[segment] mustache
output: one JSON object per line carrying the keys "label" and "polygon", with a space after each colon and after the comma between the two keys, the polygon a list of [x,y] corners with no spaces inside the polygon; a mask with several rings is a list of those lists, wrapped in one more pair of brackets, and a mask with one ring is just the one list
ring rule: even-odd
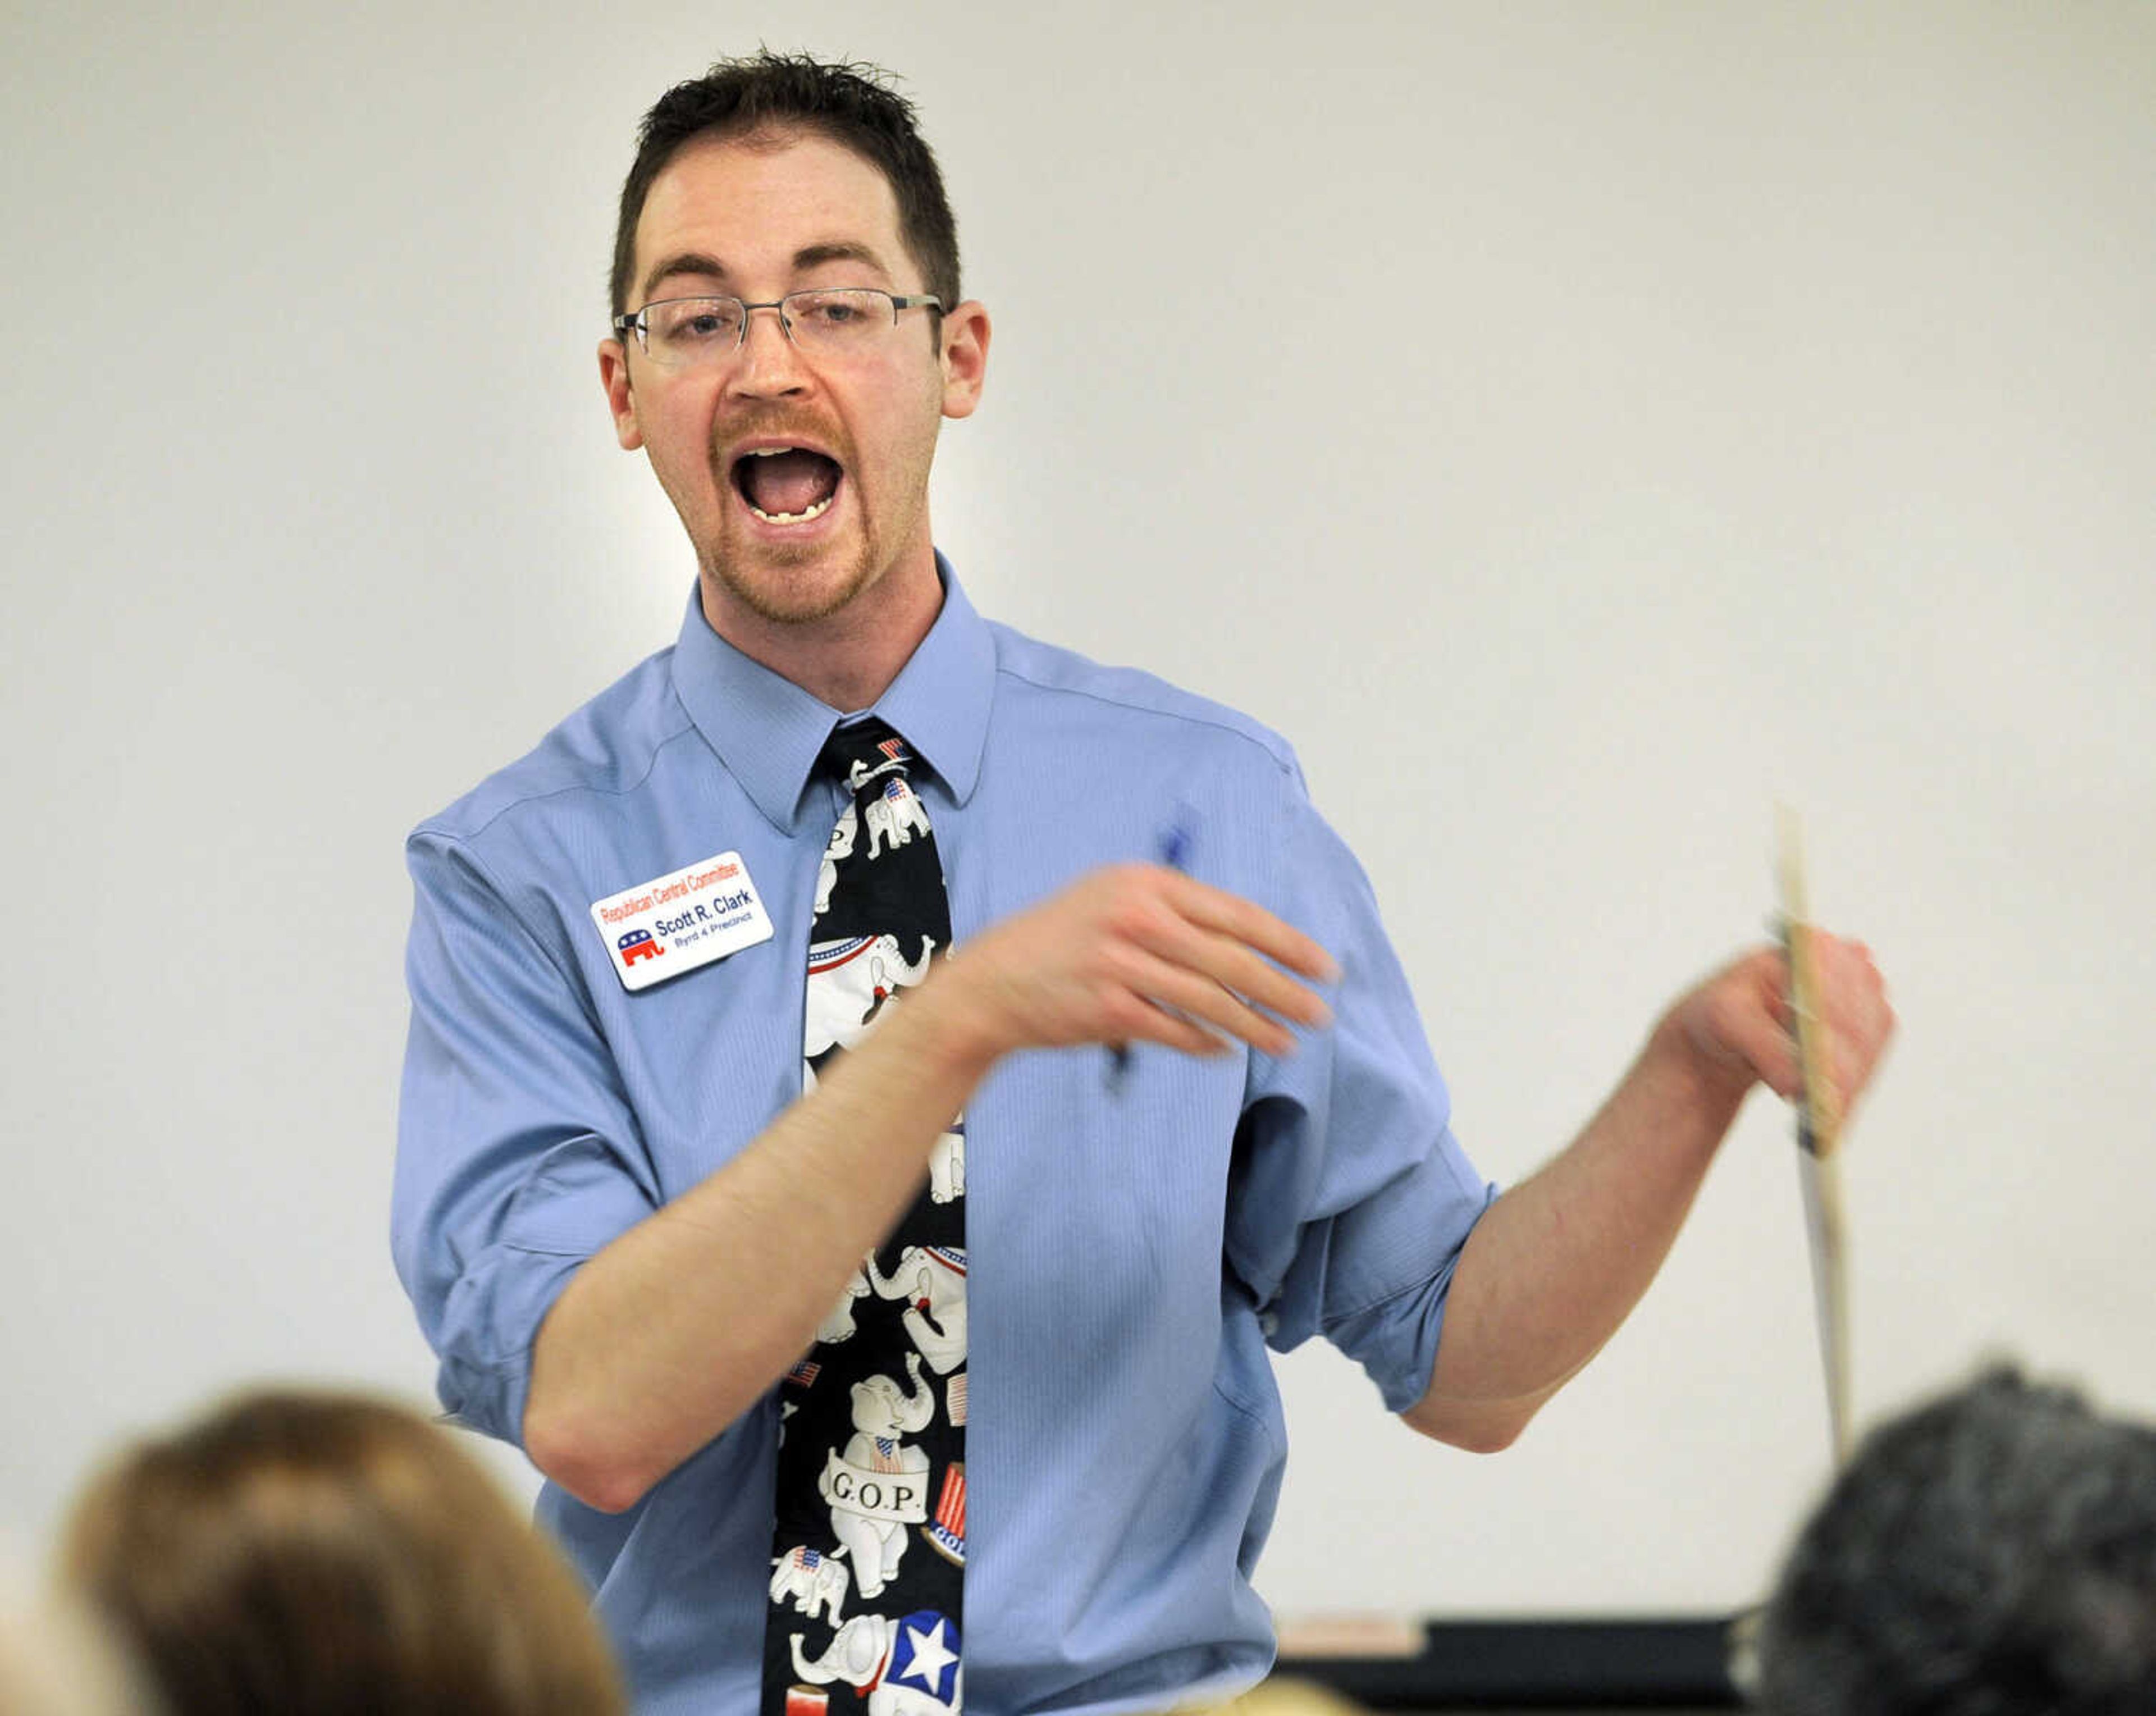
{"label": "mustache", "polygon": [[824,422],[812,414],[765,408],[748,411],[726,423],[713,439],[709,456],[715,469],[720,469],[726,456],[723,449],[753,439],[799,439],[819,447],[850,468],[852,464],[850,442],[836,424]]}

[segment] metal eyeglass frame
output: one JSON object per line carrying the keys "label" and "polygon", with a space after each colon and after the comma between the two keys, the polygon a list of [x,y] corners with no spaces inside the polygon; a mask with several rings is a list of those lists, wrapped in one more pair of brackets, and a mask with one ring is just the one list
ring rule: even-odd
{"label": "metal eyeglass frame", "polygon": [[795,338],[792,317],[784,307],[794,300],[842,291],[870,293],[886,299],[891,306],[891,326],[896,327],[899,312],[920,306],[942,314],[945,306],[936,294],[897,295],[874,287],[815,287],[787,294],[778,300],[752,302],[730,295],[696,294],[652,301],[634,311],[615,316],[609,326],[624,341],[633,331],[639,350],[649,358],[648,314],[654,309],[680,302],[735,303],[742,309],[734,351],[745,345],[747,330],[755,311],[768,308],[777,311],[784,337],[797,350],[814,351]]}

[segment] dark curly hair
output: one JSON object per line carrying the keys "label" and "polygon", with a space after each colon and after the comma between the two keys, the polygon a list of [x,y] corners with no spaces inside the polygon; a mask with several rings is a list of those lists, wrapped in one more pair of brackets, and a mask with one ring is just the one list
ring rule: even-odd
{"label": "dark curly hair", "polygon": [[1770,1716],[2147,1716],[2156,1708],[2156,1429],[2096,1415],[2072,1390],[2033,1385],[2003,1367],[1885,1426],[1869,1437],[1800,1535],[1763,1618],[1758,1702]]}
{"label": "dark curly hair", "polygon": [[765,49],[752,56],[719,61],[702,77],[677,85],[665,94],[642,120],[636,155],[621,193],[611,280],[612,313],[626,313],[634,282],[635,230],[652,183],[682,146],[696,139],[798,131],[816,132],[860,155],[884,174],[895,193],[901,236],[932,292],[948,308],[960,301],[959,257],[955,223],[934,155],[917,131],[913,104],[891,88],[888,74],[872,65],[822,63],[806,54],[782,54]]}

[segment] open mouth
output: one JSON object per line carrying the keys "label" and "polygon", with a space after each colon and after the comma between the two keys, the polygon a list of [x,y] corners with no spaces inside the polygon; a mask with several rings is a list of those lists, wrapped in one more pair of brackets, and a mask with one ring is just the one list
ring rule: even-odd
{"label": "open mouth", "polygon": [[834,460],[805,447],[776,446],[750,449],[734,460],[732,481],[751,511],[766,523],[783,526],[806,523],[823,516],[835,499],[843,477],[842,467]]}

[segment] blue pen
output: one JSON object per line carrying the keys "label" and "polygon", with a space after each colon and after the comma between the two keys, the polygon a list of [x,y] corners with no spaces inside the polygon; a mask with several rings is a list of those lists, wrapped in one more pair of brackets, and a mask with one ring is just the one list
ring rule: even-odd
{"label": "blue pen", "polygon": [[[1167,867],[1187,875],[1187,859],[1192,835],[1187,825],[1188,807],[1178,807],[1178,817],[1158,832],[1156,845],[1157,862]],[[1106,1079],[1111,1092],[1119,1091],[1127,1071],[1132,1055],[1128,1043],[1111,1046]]]}

